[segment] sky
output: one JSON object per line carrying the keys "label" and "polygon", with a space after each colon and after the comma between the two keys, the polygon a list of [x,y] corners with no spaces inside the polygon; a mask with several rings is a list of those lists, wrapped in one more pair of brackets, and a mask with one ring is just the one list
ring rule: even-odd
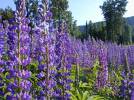
{"label": "sky", "polygon": [[[77,23],[78,25],[82,25],[86,23],[86,21],[93,20],[91,21],[96,22],[104,20],[104,17],[103,17],[101,9],[98,7],[104,3],[102,2],[106,0],[69,0],[69,10],[73,11],[72,12],[72,14],[75,20],[77,20]],[[127,8],[126,6],[127,11],[124,16],[125,17],[127,17],[134,16],[134,0],[128,0]]]}
{"label": "sky", "polygon": [[[87,22],[85,21],[93,20],[91,21],[96,22],[104,20],[104,17],[103,17],[101,9],[98,7],[104,3],[102,2],[106,0],[68,0],[69,2],[69,7],[68,11],[69,9],[72,13],[72,15],[75,20],[77,20],[77,24],[79,25],[83,25]],[[127,10],[126,14],[123,16],[126,17],[134,16],[134,0],[128,0],[128,3],[126,8]],[[13,7],[11,8],[15,9],[15,4],[14,6],[13,0],[0,0],[0,8],[6,8],[8,6]]]}

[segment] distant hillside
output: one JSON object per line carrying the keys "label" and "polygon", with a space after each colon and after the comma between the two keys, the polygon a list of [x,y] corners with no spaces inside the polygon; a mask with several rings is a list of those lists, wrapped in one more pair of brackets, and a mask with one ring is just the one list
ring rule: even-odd
{"label": "distant hillside", "polygon": [[130,17],[127,17],[126,19],[128,24],[134,27],[134,16]]}
{"label": "distant hillside", "polygon": [[[132,26],[134,29],[134,16],[129,17],[125,18],[128,24]],[[82,26],[78,26],[80,31],[81,32],[85,32],[85,25],[80,25]],[[98,21],[96,24],[99,23]]]}

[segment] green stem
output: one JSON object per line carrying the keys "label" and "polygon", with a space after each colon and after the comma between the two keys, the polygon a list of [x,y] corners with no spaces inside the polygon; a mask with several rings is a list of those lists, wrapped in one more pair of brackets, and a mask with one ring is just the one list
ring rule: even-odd
{"label": "green stem", "polygon": [[[46,61],[47,69],[46,76],[47,74],[46,79],[46,87],[48,90],[49,80],[49,55],[48,46],[46,46]],[[47,95],[47,100],[50,100],[50,97],[48,93],[46,93]]]}

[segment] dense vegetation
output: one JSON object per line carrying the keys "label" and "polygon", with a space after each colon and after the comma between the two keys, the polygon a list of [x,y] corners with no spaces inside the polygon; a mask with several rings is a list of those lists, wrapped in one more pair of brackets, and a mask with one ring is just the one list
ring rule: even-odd
{"label": "dense vegetation", "polygon": [[83,41],[83,39],[89,39],[85,37],[91,36],[95,38],[96,39],[100,39],[104,41],[110,41],[115,42],[119,44],[132,44],[134,40],[133,41],[134,35],[134,21],[133,17],[127,18],[123,18],[123,16],[126,11],[127,0],[106,0],[100,8],[101,8],[104,16],[105,20],[104,22],[92,23],[92,21],[86,22],[86,25],[84,26],[79,26],[80,30],[83,34],[82,33],[80,37]]}
{"label": "dense vegetation", "polygon": [[[96,39],[100,39],[104,41],[106,40],[106,26],[105,22],[100,22],[94,23],[91,21],[89,21],[89,24],[87,21],[87,28],[86,25],[80,25],[79,28],[80,31],[83,35],[86,34],[86,29],[87,31],[87,36],[91,36],[95,38]],[[124,42],[121,44],[130,44],[134,42],[134,17],[132,16],[133,17],[124,18],[124,24],[125,22],[124,27],[124,31],[122,41]]]}
{"label": "dense vegetation", "polygon": [[[126,45],[99,40],[98,38],[88,37],[84,37],[84,39],[78,39],[80,34],[76,35],[72,33],[77,32],[77,28],[75,24],[73,26],[73,21],[68,19],[65,20],[67,14],[71,14],[66,10],[68,6],[62,7],[56,6],[62,3],[67,4],[67,1],[63,2],[64,0],[58,1],[52,0],[51,2],[46,0],[42,0],[42,2],[37,1],[33,2],[29,0],[15,0],[16,7],[16,11],[13,11],[9,8],[5,10],[1,10],[0,23],[0,100],[130,100],[134,100],[134,67],[133,69],[134,61],[134,45]],[[71,25],[74,27],[71,29]],[[75,36],[77,37],[72,37],[72,35]],[[71,15],[68,17],[71,18]]]}

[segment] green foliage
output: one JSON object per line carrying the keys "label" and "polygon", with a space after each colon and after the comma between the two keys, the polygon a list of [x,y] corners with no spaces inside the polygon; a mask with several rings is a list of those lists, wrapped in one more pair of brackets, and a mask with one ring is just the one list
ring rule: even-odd
{"label": "green foliage", "polygon": [[97,59],[95,63],[94,63],[93,67],[89,68],[86,68],[80,67],[79,77],[79,81],[78,86],[76,86],[74,80],[75,82],[75,69],[76,65],[73,65],[72,71],[71,78],[72,79],[74,83],[71,84],[71,90],[69,92],[71,95],[71,100],[122,100],[121,98],[116,95],[118,95],[120,91],[119,92],[119,87],[123,84],[120,82],[124,79],[123,78],[121,74],[121,73],[123,70],[123,66],[119,66],[118,69],[118,71],[116,67],[112,66],[109,67],[109,78],[107,84],[104,88],[97,89],[96,86],[96,81],[98,74],[98,70],[99,72],[100,65],[98,60]]}
{"label": "green foliage", "polygon": [[80,91],[77,89],[74,95],[72,92],[70,92],[71,96],[71,100],[87,100],[89,96],[89,95],[88,91]]}
{"label": "green foliage", "polygon": [[13,10],[9,7],[5,8],[7,9],[0,9],[0,16],[2,16],[2,20],[7,20],[11,18],[13,18]]}
{"label": "green foliage", "polygon": [[87,39],[88,39],[89,36],[93,37],[95,39],[100,39],[104,41],[105,41],[107,36],[105,35],[107,35],[106,32],[106,26],[104,22],[92,23],[92,21],[88,21],[90,22],[85,24],[87,25],[85,26],[83,34],[81,34],[81,38],[82,40]]}
{"label": "green foliage", "polygon": [[81,34],[79,30],[78,29],[76,22],[77,21],[73,19],[71,11],[68,10],[69,5],[68,4],[68,0],[57,0],[59,1],[55,0],[51,0],[51,9],[50,9],[53,14],[54,24],[55,22],[55,27],[57,27],[59,23],[58,24],[58,20],[62,20],[66,21],[68,28],[68,32],[73,36],[78,38],[80,35]]}
{"label": "green foliage", "polygon": [[107,33],[108,37],[107,38],[108,40],[112,40],[114,42],[118,40],[118,35],[121,35],[122,37],[123,31],[123,25],[124,27],[123,19],[124,21],[123,16],[126,11],[127,0],[107,0],[107,2],[106,0],[100,8],[102,9],[102,10],[104,17],[106,21],[106,25]]}
{"label": "green foliage", "polygon": [[[121,73],[123,70],[123,66],[119,66],[117,70],[113,65],[113,67],[109,69],[109,76],[110,74],[109,78],[110,82],[113,86],[117,85],[115,86],[120,86],[121,84],[121,80],[123,80],[123,78],[121,74]],[[110,71],[111,70],[113,71]]]}
{"label": "green foliage", "polygon": [[81,38],[81,34],[82,34],[79,30],[77,25],[77,21],[75,21],[77,20],[73,21],[70,27],[70,34],[75,37],[77,38]]}
{"label": "green foliage", "polygon": [[65,19],[68,12],[67,13],[68,5],[68,1],[66,0],[57,0],[59,1],[55,0],[51,0],[51,10],[53,14],[53,19],[57,20],[60,19]]}
{"label": "green foliage", "polygon": [[[133,24],[129,24],[131,23],[127,20],[130,18],[123,18],[122,33],[120,34],[115,34],[117,35],[111,34],[108,33],[107,35],[106,23],[105,21],[103,22],[92,23],[92,21],[89,21],[88,25],[87,23],[87,28],[85,24],[85,26],[79,26],[79,28],[82,33],[80,35],[79,33],[79,37],[83,42],[83,40],[89,38],[87,37],[92,37],[97,40],[98,39],[105,41],[111,41],[111,37],[110,35],[116,36],[117,40],[114,42],[117,42],[119,44],[125,44],[129,45],[129,44],[131,45],[134,41],[134,29]],[[86,32],[87,30],[87,34]],[[133,17],[132,18],[133,20]]]}
{"label": "green foliage", "polygon": [[87,99],[90,100],[107,100],[103,97],[98,95],[94,95],[92,96],[91,96]]}

